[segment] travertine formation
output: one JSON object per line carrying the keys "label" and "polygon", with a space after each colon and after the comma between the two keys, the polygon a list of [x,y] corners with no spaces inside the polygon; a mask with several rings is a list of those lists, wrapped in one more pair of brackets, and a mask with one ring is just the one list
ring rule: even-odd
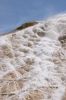
{"label": "travertine formation", "polygon": [[35,25],[22,30],[16,31],[15,32],[8,35],[2,36],[0,38],[0,100],[66,100],[66,14],[61,15],[57,16],[56,16],[45,21],[42,21]]}

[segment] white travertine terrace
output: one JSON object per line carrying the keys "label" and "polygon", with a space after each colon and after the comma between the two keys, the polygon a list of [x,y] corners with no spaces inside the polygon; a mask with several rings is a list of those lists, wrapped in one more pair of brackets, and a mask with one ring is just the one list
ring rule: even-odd
{"label": "white travertine terrace", "polygon": [[49,19],[45,21],[42,21],[35,25],[31,27],[18,31],[15,32],[8,35],[2,36],[0,38],[0,100],[66,100],[66,37],[66,14],[62,14]]}

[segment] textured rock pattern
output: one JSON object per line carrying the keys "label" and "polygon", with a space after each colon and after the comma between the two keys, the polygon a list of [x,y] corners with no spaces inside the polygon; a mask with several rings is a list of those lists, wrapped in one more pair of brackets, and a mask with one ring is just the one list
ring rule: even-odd
{"label": "textured rock pattern", "polygon": [[3,36],[0,37],[0,100],[66,100],[66,38],[63,36],[66,35],[66,15],[60,15],[53,18],[46,20],[48,21],[43,21],[31,27],[13,33],[9,35]]}

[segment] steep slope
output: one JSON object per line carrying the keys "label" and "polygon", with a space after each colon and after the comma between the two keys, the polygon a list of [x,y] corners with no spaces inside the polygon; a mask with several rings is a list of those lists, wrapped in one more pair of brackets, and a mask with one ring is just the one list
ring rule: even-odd
{"label": "steep slope", "polygon": [[35,25],[22,30],[16,31],[15,32],[10,34],[10,35],[1,36],[0,39],[0,100],[66,100],[65,93],[66,95],[66,14],[62,14],[64,15],[59,15],[49,19],[45,21],[42,21]]}

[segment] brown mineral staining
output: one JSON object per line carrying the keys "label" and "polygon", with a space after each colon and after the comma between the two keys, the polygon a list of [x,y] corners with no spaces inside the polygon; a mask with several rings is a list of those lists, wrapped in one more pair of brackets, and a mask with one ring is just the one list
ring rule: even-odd
{"label": "brown mineral staining", "polygon": [[27,48],[23,48],[19,50],[23,52],[25,53],[28,53],[29,51],[29,49]]}
{"label": "brown mineral staining", "polygon": [[23,65],[20,67],[15,70],[22,75],[24,75],[32,69],[31,65],[34,63],[34,58],[27,58],[23,61],[25,61],[25,65]]}
{"label": "brown mineral staining", "polygon": [[34,58],[32,58],[34,57],[30,58],[29,57],[25,60],[26,64],[31,65],[34,63]]}
{"label": "brown mineral staining", "polygon": [[38,33],[36,34],[41,37],[45,36],[45,32],[41,29],[39,28],[35,28],[34,26],[33,31],[34,33]]}
{"label": "brown mineral staining", "polygon": [[3,72],[7,71],[7,67],[8,68],[6,64],[0,64],[0,70]]}
{"label": "brown mineral staining", "polygon": [[19,67],[21,68],[17,68],[17,71],[22,75],[24,75],[26,72],[27,71],[22,68],[24,67]]}
{"label": "brown mineral staining", "polygon": [[59,39],[61,40],[65,40],[66,39],[66,35],[62,35],[64,36],[60,36]]}
{"label": "brown mineral staining", "polygon": [[22,89],[25,81],[21,79],[19,80],[17,80],[17,82],[20,90],[21,89]]}
{"label": "brown mineral staining", "polygon": [[16,30],[21,30],[34,25],[39,23],[35,21],[31,21],[33,22],[27,22],[16,28]]}
{"label": "brown mineral staining", "polygon": [[28,65],[26,65],[22,67],[15,69],[22,75],[23,75],[30,71],[31,69],[32,68]]}
{"label": "brown mineral staining", "polygon": [[8,94],[8,96],[12,96],[16,94],[12,93],[10,94]]}
{"label": "brown mineral staining", "polygon": [[19,100],[19,96],[15,95],[11,96],[10,97],[8,100]]}
{"label": "brown mineral staining", "polygon": [[7,83],[4,85],[3,83],[2,86],[0,89],[0,95],[7,95],[8,94],[7,87]]}
{"label": "brown mineral staining", "polygon": [[24,68],[25,71],[28,72],[29,72],[31,68],[30,67],[29,65],[26,65]]}
{"label": "brown mineral staining", "polygon": [[63,35],[59,37],[58,39],[62,44],[66,39],[66,35]]}
{"label": "brown mineral staining", "polygon": [[62,100],[66,100],[66,89],[65,92],[62,98]]}
{"label": "brown mineral staining", "polygon": [[10,46],[8,45],[3,45],[2,47],[3,55],[8,57],[11,58],[13,57],[13,53]]}
{"label": "brown mineral staining", "polygon": [[[20,89],[21,89],[19,85],[19,83],[16,79],[15,81],[10,81],[8,84],[8,88],[7,86],[8,89],[7,90],[9,94],[14,93]],[[22,86],[23,86],[23,85],[22,84]]]}
{"label": "brown mineral staining", "polygon": [[28,42],[28,47],[32,47],[33,46],[33,42],[31,41]]}
{"label": "brown mineral staining", "polygon": [[44,99],[44,93],[40,90],[36,90],[32,91],[27,95],[25,100],[39,100]]}
{"label": "brown mineral staining", "polygon": [[0,58],[3,58],[4,56],[3,51],[0,47]]}
{"label": "brown mineral staining", "polygon": [[65,34],[61,36],[57,39],[60,41],[62,47],[66,50],[66,35]]}
{"label": "brown mineral staining", "polygon": [[38,34],[37,32],[38,36],[42,37],[46,34],[43,32],[38,32]]}
{"label": "brown mineral staining", "polygon": [[0,95],[5,96],[3,95],[7,95],[11,96],[15,94],[17,90],[18,91],[21,90],[23,87],[24,81],[22,80],[16,80],[12,81],[9,81],[5,82],[5,83],[4,85],[4,81],[1,87],[0,88]]}
{"label": "brown mineral staining", "polygon": [[11,80],[15,80],[17,77],[15,72],[13,71],[14,72],[10,72],[6,74],[3,78],[3,80],[9,80],[7,81]]}

